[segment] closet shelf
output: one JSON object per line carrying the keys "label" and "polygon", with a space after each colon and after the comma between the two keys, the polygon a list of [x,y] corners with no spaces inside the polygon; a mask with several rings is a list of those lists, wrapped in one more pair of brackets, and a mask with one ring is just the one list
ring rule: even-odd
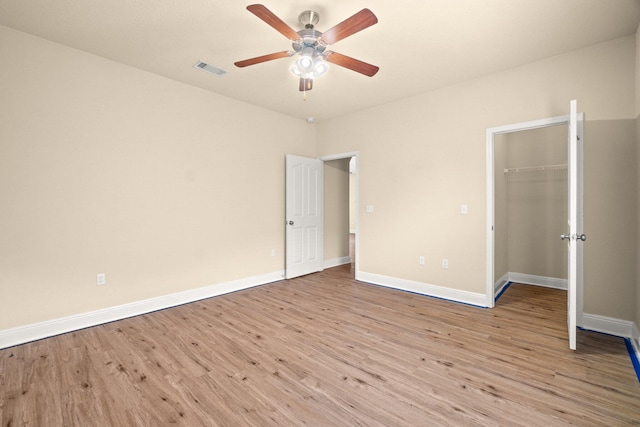
{"label": "closet shelf", "polygon": [[534,166],[525,167],[509,168],[504,168],[504,173],[512,173],[529,172],[546,171],[550,171],[567,170],[567,164],[560,164],[556,165]]}

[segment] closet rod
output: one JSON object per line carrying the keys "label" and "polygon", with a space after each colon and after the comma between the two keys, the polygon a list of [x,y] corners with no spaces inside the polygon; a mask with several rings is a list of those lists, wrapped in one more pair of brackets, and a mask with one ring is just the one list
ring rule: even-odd
{"label": "closet rod", "polygon": [[559,164],[557,165],[535,166],[526,167],[508,168],[504,168],[504,173],[530,172],[537,171],[560,170],[567,170],[567,164]]}

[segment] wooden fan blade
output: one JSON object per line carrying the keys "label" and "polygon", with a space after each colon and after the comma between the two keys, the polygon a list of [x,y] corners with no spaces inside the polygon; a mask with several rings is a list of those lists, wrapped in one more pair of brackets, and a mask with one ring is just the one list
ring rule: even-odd
{"label": "wooden fan blade", "polygon": [[313,87],[313,79],[300,78],[299,87],[299,91],[303,92],[306,91],[310,91]]}
{"label": "wooden fan blade", "polygon": [[294,41],[300,39],[300,35],[283,21],[263,5],[259,4],[247,5],[247,9],[259,18],[275,29],[286,37],[290,40]]}
{"label": "wooden fan blade", "polygon": [[378,22],[377,17],[370,10],[365,8],[349,18],[326,31],[321,35],[320,40],[327,45],[333,44],[370,26]]}
{"label": "wooden fan blade", "polygon": [[238,67],[244,67],[268,61],[277,59],[291,56],[291,52],[287,51],[282,51],[284,52],[279,52],[261,56],[233,63]]}
{"label": "wooden fan blade", "polygon": [[370,77],[374,76],[378,71],[379,67],[375,66],[353,58],[334,52],[330,52],[326,57],[327,61],[333,64],[347,68]]}

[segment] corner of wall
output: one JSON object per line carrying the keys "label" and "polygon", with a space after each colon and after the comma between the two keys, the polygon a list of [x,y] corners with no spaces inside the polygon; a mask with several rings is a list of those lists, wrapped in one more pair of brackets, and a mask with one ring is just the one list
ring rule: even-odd
{"label": "corner of wall", "polygon": [[[638,211],[640,211],[640,173],[637,172],[640,168],[640,150],[638,147],[640,144],[640,24],[636,30],[635,39],[635,98],[636,132],[636,190],[636,200]],[[640,326],[640,262],[636,262],[636,305],[635,326],[637,331]],[[640,259],[640,219],[638,219],[636,231],[636,257]],[[635,342],[638,343],[638,337],[635,337]]]}
{"label": "corner of wall", "polygon": [[[640,326],[640,218],[636,218],[636,243],[635,247],[636,265],[635,277],[636,283],[636,302],[635,321],[636,331]],[[635,146],[636,152],[636,206],[637,212],[640,212],[640,116],[636,116],[636,142]],[[636,77],[636,92],[640,86],[640,80]],[[637,42],[636,51],[636,57],[640,56],[638,52],[638,44]],[[638,65],[636,61],[636,73],[638,73]]]}
{"label": "corner of wall", "polygon": [[[640,78],[640,24],[636,30],[635,39],[635,105],[636,127],[636,200],[638,212],[640,212],[640,173],[638,172],[640,168]],[[636,256],[637,260],[636,265],[636,296],[635,331],[637,332],[640,327],[640,219],[637,219],[636,234]],[[640,340],[637,333],[634,336],[634,341],[640,348]]]}

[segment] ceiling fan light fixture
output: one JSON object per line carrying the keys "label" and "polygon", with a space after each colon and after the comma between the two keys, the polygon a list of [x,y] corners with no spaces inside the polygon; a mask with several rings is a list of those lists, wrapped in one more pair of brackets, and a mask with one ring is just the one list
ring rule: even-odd
{"label": "ceiling fan light fixture", "polygon": [[312,66],[310,67],[310,71],[305,71],[309,68],[302,69],[299,65],[299,60],[291,66],[290,71],[297,77],[308,79],[312,79],[321,77],[327,72],[329,68],[329,64],[320,57],[315,57],[312,62]]}
{"label": "ceiling fan light fixture", "polygon": [[328,71],[329,67],[328,63],[321,58],[320,57],[316,57],[314,61],[313,72],[314,79],[315,78],[323,76],[327,71]]}
{"label": "ceiling fan light fixture", "polygon": [[307,73],[313,70],[313,61],[312,57],[302,56],[296,63],[297,68],[303,73]]}
{"label": "ceiling fan light fixture", "polygon": [[313,71],[314,65],[314,60],[315,52],[314,48],[310,46],[307,46],[302,49],[300,53],[300,58],[296,62],[297,67],[301,73],[308,73]]}
{"label": "ceiling fan light fixture", "polygon": [[294,66],[293,64],[290,69],[293,74],[297,77],[302,77],[303,74],[301,72],[295,63],[294,62]]}

